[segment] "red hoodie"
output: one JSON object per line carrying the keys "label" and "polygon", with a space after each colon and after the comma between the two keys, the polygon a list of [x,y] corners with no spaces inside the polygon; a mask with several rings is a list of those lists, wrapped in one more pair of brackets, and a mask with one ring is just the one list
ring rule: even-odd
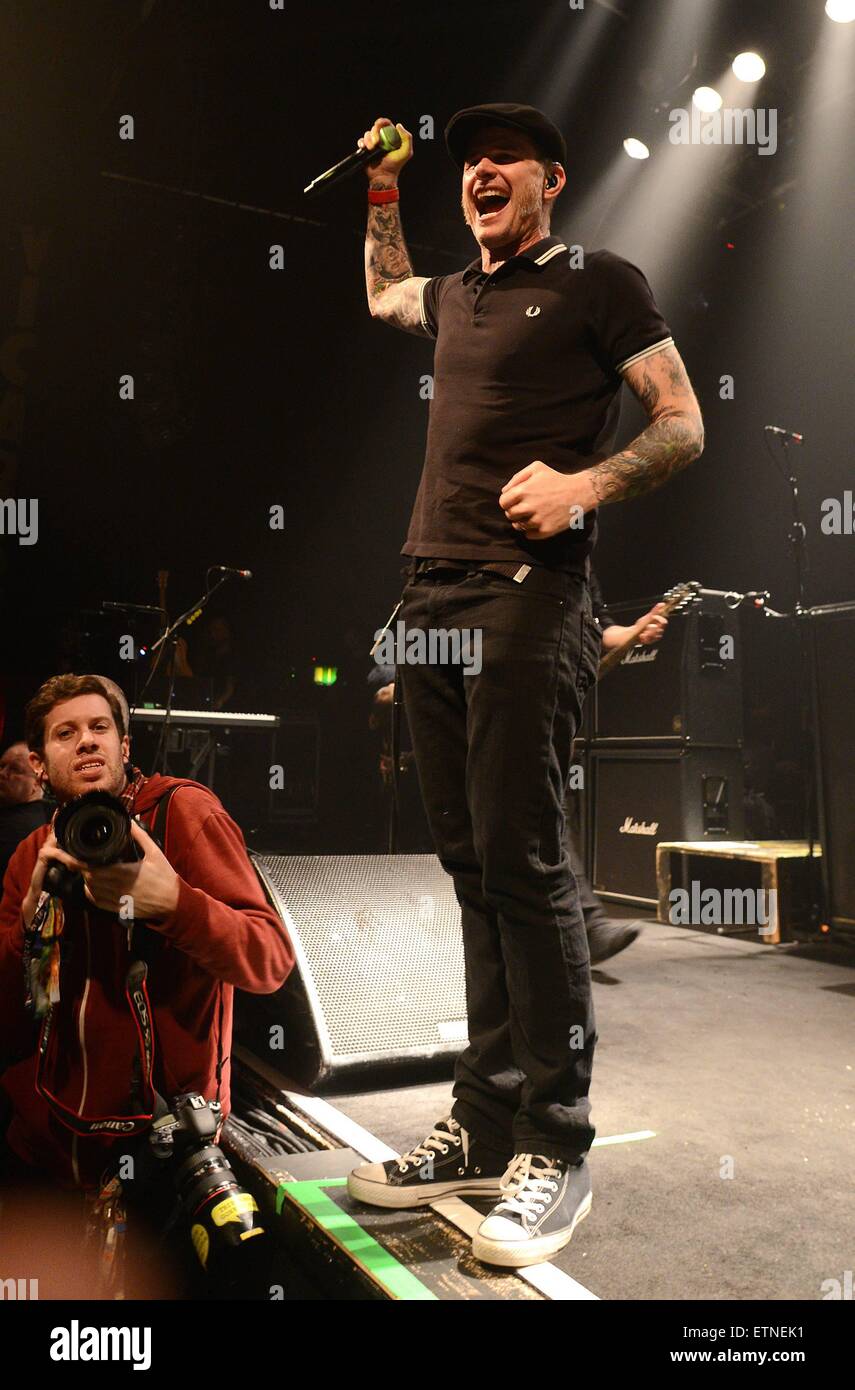
{"label": "red hoodie", "polygon": [[[155,804],[171,787],[176,787],[169,803],[163,850],[181,880],[176,912],[151,928],[161,937],[150,968],[148,988],[155,1028],[154,1086],[166,1100],[182,1092],[197,1091],[209,1100],[215,1098],[218,1044],[227,1059],[231,1048],[233,987],[262,995],[279,989],[294,964],[293,949],[283,924],[268,902],[248,858],[242,834],[213,793],[197,783],[156,775],[143,783],[132,809],[148,823]],[[101,1116],[129,1114],[132,1065],[138,1051],[138,1036],[124,989],[130,960],[126,925],[116,915],[93,907],[66,911],[59,1002],[54,1011],[53,1071],[43,1079],[50,1092],[74,1113]],[[14,1111],[6,1135],[9,1146],[23,1161],[54,1176],[64,1186],[91,1187],[97,1183],[113,1151],[128,1151],[128,1139],[74,1134],[54,1115],[36,1089],[35,1024],[24,1005],[22,901],[26,895],[38,853],[51,829],[44,825],[21,842],[8,865],[0,908],[0,1058],[23,1057],[4,1072],[0,1081]],[[224,1115],[229,1112],[229,1063],[225,1064],[220,1095]]]}

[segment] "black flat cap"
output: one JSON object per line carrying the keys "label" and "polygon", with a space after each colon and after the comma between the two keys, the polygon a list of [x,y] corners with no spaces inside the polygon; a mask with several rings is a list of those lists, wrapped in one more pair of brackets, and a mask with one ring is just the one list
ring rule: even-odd
{"label": "black flat cap", "polygon": [[543,154],[564,166],[566,159],[566,144],[560,131],[544,113],[533,107],[524,104],[499,102],[483,104],[462,109],[453,115],[445,128],[446,145],[454,162],[462,169],[469,140],[477,128],[489,125],[506,126],[523,132]]}

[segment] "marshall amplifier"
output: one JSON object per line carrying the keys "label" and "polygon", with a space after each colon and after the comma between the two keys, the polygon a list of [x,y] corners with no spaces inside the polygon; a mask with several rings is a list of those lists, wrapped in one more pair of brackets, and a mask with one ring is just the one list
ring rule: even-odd
{"label": "marshall amplifier", "polygon": [[592,826],[592,879],[595,890],[605,898],[652,906],[657,904],[656,849],[659,841],[741,840],[744,828],[742,763],[739,749],[693,747],[626,749],[594,747],[589,754],[593,809]]}
{"label": "marshall amplifier", "polygon": [[[596,739],[620,739],[691,740],[696,743],[737,746],[741,741],[743,728],[740,628],[736,611],[729,609],[721,592],[699,589],[695,600],[671,615],[663,639],[655,645],[632,647],[618,666],[597,684],[594,694]],[[631,624],[653,604],[647,601],[616,605],[610,610],[621,623]]]}

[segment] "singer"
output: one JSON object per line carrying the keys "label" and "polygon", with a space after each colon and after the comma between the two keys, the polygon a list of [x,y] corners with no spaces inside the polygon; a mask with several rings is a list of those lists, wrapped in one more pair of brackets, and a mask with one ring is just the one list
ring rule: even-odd
{"label": "singer", "polygon": [[[477,676],[451,664],[407,665],[398,669],[431,836],[461,904],[470,1042],[456,1065],[452,1110],[401,1160],[360,1166],[348,1179],[352,1196],[383,1207],[412,1207],[452,1194],[494,1195],[498,1201],[473,1238],[473,1252],[485,1262],[517,1267],[548,1259],[565,1245],[592,1203],[586,1155],[594,1136],[588,1099],[596,1037],[586,933],[563,835],[563,799],[582,702],[596,672],[602,636],[593,616],[588,579],[598,508],[656,489],[700,454],[704,443],[700,411],[679,354],[642,272],[610,251],[580,252],[549,232],[553,209],[566,184],[564,138],[548,116],[530,106],[499,102],[460,110],[445,127],[446,145],[461,174],[461,205],[480,254],[462,272],[430,278],[415,276],[402,231],[397,180],[412,154],[412,138],[400,124],[401,146],[368,166],[367,289],[371,317],[436,341],[434,381],[424,467],[403,552],[412,561],[400,616],[408,629],[476,628],[482,631],[482,666]],[[613,453],[622,383],[626,381],[647,412],[648,426],[624,451]],[[380,117],[359,144],[372,149],[386,120]]]}

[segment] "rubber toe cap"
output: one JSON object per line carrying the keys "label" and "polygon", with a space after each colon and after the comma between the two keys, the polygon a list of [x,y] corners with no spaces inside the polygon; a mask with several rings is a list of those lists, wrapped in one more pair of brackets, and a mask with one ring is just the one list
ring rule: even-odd
{"label": "rubber toe cap", "polygon": [[514,1242],[524,1242],[527,1238],[526,1233],[518,1223],[500,1215],[491,1215],[484,1220],[478,1228],[477,1236],[485,1240],[505,1243]]}
{"label": "rubber toe cap", "polygon": [[380,1185],[387,1185],[388,1181],[388,1176],[382,1164],[378,1163],[370,1163],[361,1165],[354,1169],[351,1175],[363,1182],[374,1183]]}

